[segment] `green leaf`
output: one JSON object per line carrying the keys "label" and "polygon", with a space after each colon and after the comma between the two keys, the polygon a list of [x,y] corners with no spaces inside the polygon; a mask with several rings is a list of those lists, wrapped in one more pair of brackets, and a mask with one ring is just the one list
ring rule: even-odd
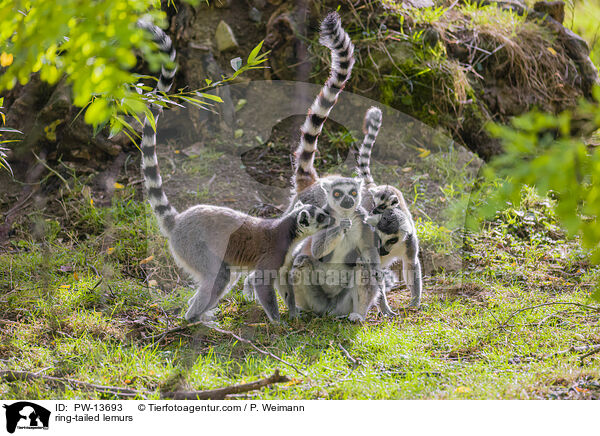
{"label": "green leaf", "polygon": [[262,40],[251,52],[248,57],[247,62],[248,65],[252,65],[261,49],[264,42],[264,40]]}
{"label": "green leaf", "polygon": [[111,111],[107,101],[103,98],[97,98],[91,103],[86,112],[84,118],[87,123],[96,126],[107,121],[110,117]]}
{"label": "green leaf", "polygon": [[223,103],[223,101],[219,96],[205,93],[199,93],[202,97],[207,99],[221,103]]}

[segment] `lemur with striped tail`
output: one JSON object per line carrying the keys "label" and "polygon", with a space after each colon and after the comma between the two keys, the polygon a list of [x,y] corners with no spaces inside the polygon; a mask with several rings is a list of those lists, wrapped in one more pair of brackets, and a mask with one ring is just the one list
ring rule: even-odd
{"label": "lemur with striped tail", "polygon": [[[290,273],[290,280],[294,285],[294,296],[299,307],[304,309],[323,314],[327,313],[339,316],[346,315],[357,320],[363,319],[367,312],[355,313],[351,298],[362,298],[363,309],[375,303],[385,315],[391,316],[395,315],[387,303],[386,290],[392,286],[393,276],[391,271],[381,271],[381,267],[371,260],[371,268],[383,275],[383,281],[357,283],[350,293],[346,288],[335,294],[335,288],[322,283],[314,283],[313,277],[323,269],[308,248],[311,239],[315,239],[318,235],[314,235],[299,246],[294,257],[294,263]],[[364,137],[358,158],[359,172],[364,181],[362,203],[371,206],[369,199],[372,195],[368,188],[375,189],[376,187],[370,174],[369,164],[371,151],[381,126],[381,111],[376,108],[371,108],[365,113],[364,128]],[[376,226],[381,223],[382,230],[368,227],[363,234],[363,243],[367,241],[370,248],[377,247],[378,252],[376,256],[380,255],[382,249],[390,238],[389,233],[393,236],[398,229],[386,225],[380,214],[372,216],[366,216],[366,223]],[[351,272],[355,272],[355,280],[366,273],[365,269],[355,269],[350,262],[334,265],[340,276],[349,277]],[[373,206],[368,208],[373,211]],[[366,212],[364,206],[362,210]]]}
{"label": "lemur with striped tail", "polygon": [[[229,208],[202,204],[191,207],[180,213],[171,205],[163,190],[156,152],[156,133],[147,117],[144,121],[141,145],[143,173],[149,200],[163,233],[168,239],[171,252],[178,264],[193,278],[197,285],[197,293],[188,301],[189,307],[184,317],[189,321],[208,320],[207,313],[216,307],[219,301],[237,280],[239,273],[232,271],[233,267],[247,268],[258,271],[254,284],[259,300],[271,322],[279,322],[279,313],[273,283],[289,252],[306,237],[332,225],[333,219],[328,212],[316,206],[299,203],[280,218],[274,219],[256,218]],[[175,53],[170,38],[159,28],[143,21],[139,26],[150,31],[161,50],[169,54],[171,60],[175,60]],[[176,69],[163,67],[158,84],[158,91],[169,91]],[[153,109],[154,120],[158,121],[160,110]]]}
{"label": "lemur with striped tail", "polygon": [[[370,266],[378,263],[378,254],[373,229],[365,222],[366,216],[361,206],[362,179],[332,175],[319,178],[314,165],[314,158],[317,148],[317,141],[325,121],[350,77],[354,61],[354,47],[350,38],[343,28],[339,15],[333,11],[321,22],[320,43],[331,50],[331,72],[322,89],[309,108],[305,121],[301,128],[300,143],[295,153],[294,172],[292,179],[293,190],[289,208],[293,208],[298,201],[323,207],[335,217],[338,224],[307,239],[302,245],[304,255],[316,261],[316,268],[323,272],[345,272],[348,264],[355,267],[358,260]],[[359,291],[356,287],[335,284],[327,287],[328,291],[332,298],[342,293],[350,297],[351,309],[344,314],[355,320],[363,319],[376,292]],[[282,281],[277,288],[288,306],[290,316],[294,316],[296,311],[296,302],[293,289],[303,284],[291,283],[289,279]],[[282,269],[291,269],[292,264],[291,260]]]}
{"label": "lemur with striped tail", "polygon": [[[375,227],[380,239],[379,253],[382,267],[387,269],[398,260],[402,260],[404,281],[411,292],[410,307],[418,307],[420,303],[422,288],[421,266],[418,257],[419,244],[414,222],[401,192],[396,188],[390,185],[376,185],[372,176],[370,168],[370,163],[372,148],[381,125],[382,115],[380,108],[372,107],[367,112],[365,118],[365,138],[359,150],[357,158],[357,169],[359,174],[365,182],[362,206],[372,215],[366,221]],[[386,292],[392,287],[397,279],[391,270],[385,269],[386,283]]]}

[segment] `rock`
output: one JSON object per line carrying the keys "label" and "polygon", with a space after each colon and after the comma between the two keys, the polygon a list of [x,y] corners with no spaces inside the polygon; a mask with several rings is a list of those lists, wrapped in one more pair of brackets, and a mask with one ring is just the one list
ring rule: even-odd
{"label": "rock", "polygon": [[266,5],[266,0],[253,0],[252,3],[255,8],[259,9],[259,10],[264,8]]}
{"label": "rock", "polygon": [[257,23],[261,22],[262,18],[262,14],[257,8],[253,7],[252,7],[249,12],[249,17],[253,22],[257,22]]}
{"label": "rock", "polygon": [[539,1],[534,4],[534,10],[541,13],[547,14],[551,17],[558,22],[562,24],[564,20],[565,14],[565,3],[560,0],[556,1]]}
{"label": "rock", "polygon": [[239,46],[236,40],[232,30],[228,24],[221,20],[218,25],[215,33],[215,37],[217,48],[221,52],[222,52],[238,48]]}

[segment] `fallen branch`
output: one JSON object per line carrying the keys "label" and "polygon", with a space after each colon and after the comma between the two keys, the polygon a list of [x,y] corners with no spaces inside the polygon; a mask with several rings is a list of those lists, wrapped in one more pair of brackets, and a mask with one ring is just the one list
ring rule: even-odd
{"label": "fallen branch", "polygon": [[267,355],[287,366],[293,369],[302,376],[306,376],[306,374],[292,364],[270,352],[257,346],[251,341],[239,336],[233,332],[219,328],[203,321],[198,321],[192,323],[178,326],[167,330],[160,334],[150,336],[146,336],[142,339],[148,340],[152,340],[156,339],[161,340],[168,334],[185,330],[191,327],[199,326],[203,326],[223,334],[229,335],[237,340],[237,341],[245,343],[249,345],[261,354]]}
{"label": "fallen branch", "polygon": [[[140,397],[145,399],[154,393],[147,391],[141,391],[113,386],[104,386],[67,378],[59,378],[26,371],[22,371],[0,370],[0,378],[8,382],[21,381],[34,381],[41,380],[47,383],[57,385],[64,386],[69,385],[77,387],[83,390],[103,393],[123,397]],[[225,399],[227,395],[242,393],[260,389],[273,384],[289,382],[290,378],[281,374],[277,368],[272,376],[249,383],[235,385],[211,390],[195,391],[185,391],[163,392],[160,393],[161,398],[182,400],[191,399]]]}
{"label": "fallen branch", "polygon": [[506,326],[509,321],[517,315],[525,311],[530,310],[537,308],[546,306],[559,305],[571,305],[584,308],[586,309],[600,312],[600,307],[585,305],[580,303],[570,302],[552,302],[548,303],[544,303],[520,309],[514,312],[504,321],[503,325]]}
{"label": "fallen branch", "polygon": [[22,371],[0,370],[0,377],[8,382],[21,381],[33,381],[42,380],[45,382],[52,384],[57,384],[63,386],[68,385],[75,386],[84,390],[110,394],[123,397],[138,397],[146,398],[147,392],[142,392],[131,389],[112,386],[104,386],[67,378],[59,378],[31,372]]}
{"label": "fallen branch", "polygon": [[575,353],[588,352],[579,358],[580,360],[584,360],[583,359],[599,352],[600,352],[600,344],[592,344],[594,345],[574,346],[567,349],[556,352],[548,355],[543,358],[546,359],[558,356],[569,353]]}
{"label": "fallen branch", "polygon": [[596,354],[600,352],[600,344],[596,344],[596,345],[590,347],[590,351],[587,352],[587,353],[580,357],[580,361],[582,361],[587,357],[592,356],[590,355]]}
{"label": "fallen branch", "polygon": [[274,384],[288,382],[292,379],[288,377],[280,374],[279,370],[275,370],[274,374],[269,377],[253,382],[225,387],[212,390],[194,391],[185,391],[163,392],[161,394],[161,398],[179,400],[193,400],[197,399],[202,400],[220,400],[225,399],[226,396],[232,394],[237,394],[259,389]]}

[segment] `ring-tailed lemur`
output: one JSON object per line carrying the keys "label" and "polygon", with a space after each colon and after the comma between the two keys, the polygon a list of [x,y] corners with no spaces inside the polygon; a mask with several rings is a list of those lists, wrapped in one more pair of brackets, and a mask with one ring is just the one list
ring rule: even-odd
{"label": "ring-tailed lemur", "polygon": [[[367,221],[376,228],[381,241],[379,250],[382,268],[389,268],[392,264],[401,259],[403,266],[403,275],[405,282],[411,293],[411,299],[410,306],[417,308],[420,304],[422,285],[421,266],[418,257],[419,244],[415,226],[412,217],[401,192],[395,187],[388,185],[376,185],[370,171],[370,159],[373,145],[381,124],[382,114],[380,109],[373,107],[367,111],[365,118],[365,138],[359,150],[357,161],[357,169],[364,182],[365,193],[362,206],[372,214]],[[386,270],[386,290],[389,290],[393,275],[392,270]]]}
{"label": "ring-tailed lemur", "polygon": [[[318,263],[305,248],[303,254],[300,250],[309,244],[309,238],[297,249],[291,274],[291,281],[295,283],[294,290],[295,297],[299,307],[319,313],[330,313],[334,315],[342,315],[350,313],[351,307],[348,303],[348,293],[338,287],[339,294],[335,294],[336,289],[326,286],[320,283],[315,284],[313,280],[309,278],[311,274],[319,273],[321,269]],[[359,164],[365,164],[368,171],[370,154],[381,124],[381,112],[372,108],[365,115],[364,131],[365,135],[360,150]],[[376,288],[380,283],[370,287],[363,284],[358,284],[355,290],[357,296],[369,298],[374,295],[379,297],[378,306],[383,313],[390,316],[395,314],[390,308],[387,302],[385,291],[390,280],[390,272],[384,272],[384,283],[379,293]],[[363,224],[366,228],[362,236],[369,239],[371,246],[377,246],[379,252],[382,241],[378,236],[388,237]],[[354,279],[358,278],[360,274],[364,274],[364,270],[353,270],[347,267],[341,266],[336,267],[340,275],[352,271],[356,273]],[[382,221],[378,215],[374,217],[367,217],[366,222],[377,224]],[[368,172],[368,177],[363,177],[363,181],[374,183]],[[371,195],[367,190],[363,188],[363,195]],[[358,172],[362,175],[366,174],[362,171]],[[365,316],[366,312],[360,316]],[[315,239],[318,235],[311,238]],[[376,266],[375,271],[379,270]]]}
{"label": "ring-tailed lemur", "polygon": [[[295,153],[295,171],[292,179],[293,191],[288,210],[292,209],[297,201],[322,207],[329,211],[339,224],[327,232],[327,237],[322,240],[318,237],[316,244],[322,247],[324,244],[329,251],[347,234],[357,208],[360,208],[360,199],[356,197],[360,194],[362,181],[358,179],[338,176],[330,176],[319,179],[313,164],[317,145],[317,140],[322,130],[323,125],[344,86],[350,77],[354,61],[354,47],[348,35],[342,27],[340,17],[336,12],[332,12],[322,22],[320,32],[320,43],[331,50],[331,69],[330,74],[322,89],[309,108],[305,121],[301,128],[300,143]],[[294,317],[295,307],[293,291],[286,279],[277,286],[290,311],[290,315]],[[248,283],[252,280],[252,274],[246,281],[245,287],[247,295],[253,293]],[[354,226],[352,233],[360,231],[361,226]],[[290,262],[286,266],[292,267]]]}
{"label": "ring-tailed lemur", "polygon": [[[287,253],[304,238],[332,225],[333,219],[329,213],[313,205],[299,204],[281,218],[275,219],[256,218],[229,208],[209,205],[197,205],[179,213],[171,205],[163,190],[156,152],[156,133],[147,117],[144,121],[141,145],[143,172],[149,200],[164,235],[168,238],[171,251],[178,264],[197,282],[197,292],[189,301],[189,307],[185,315],[188,321],[196,320],[217,305],[220,299],[232,284],[230,267],[244,267],[260,271],[260,282],[257,278],[254,283],[261,304],[270,320],[274,322],[279,321],[279,313],[273,286],[278,271],[284,262]],[[170,39],[158,28],[145,23],[144,28],[151,30],[162,51],[174,53]],[[174,74],[167,70],[170,76],[159,80],[160,91],[169,90]],[[155,123],[161,111],[153,109]]]}
{"label": "ring-tailed lemur", "polygon": [[[317,140],[324,122],[349,78],[354,62],[353,54],[354,47],[347,33],[343,30],[338,13],[330,13],[322,23],[320,42],[331,49],[332,55],[331,73],[323,88],[312,104],[302,127],[300,143],[295,153],[295,172],[293,176],[293,192],[290,207],[297,201],[324,207],[332,213],[339,225],[318,233],[306,240],[296,252],[295,256],[308,256],[315,261],[313,265],[318,272],[343,275],[350,269],[360,276],[377,276],[379,262],[374,230],[365,222],[366,216],[360,205],[362,186],[361,180],[333,175],[319,178],[314,167],[314,157],[317,146]],[[339,315],[347,315],[354,320],[363,319],[379,291],[380,284],[368,284],[363,287],[355,286],[343,286],[339,283],[331,285],[327,284],[323,285],[330,299],[337,299],[341,301],[344,294],[344,311]],[[294,283],[292,287],[287,280],[277,288],[284,298],[292,315],[295,307],[295,289],[305,292],[304,283]],[[291,270],[293,262],[283,266]],[[307,289],[312,285],[306,282]],[[309,308],[315,311],[323,312],[314,308]]]}

